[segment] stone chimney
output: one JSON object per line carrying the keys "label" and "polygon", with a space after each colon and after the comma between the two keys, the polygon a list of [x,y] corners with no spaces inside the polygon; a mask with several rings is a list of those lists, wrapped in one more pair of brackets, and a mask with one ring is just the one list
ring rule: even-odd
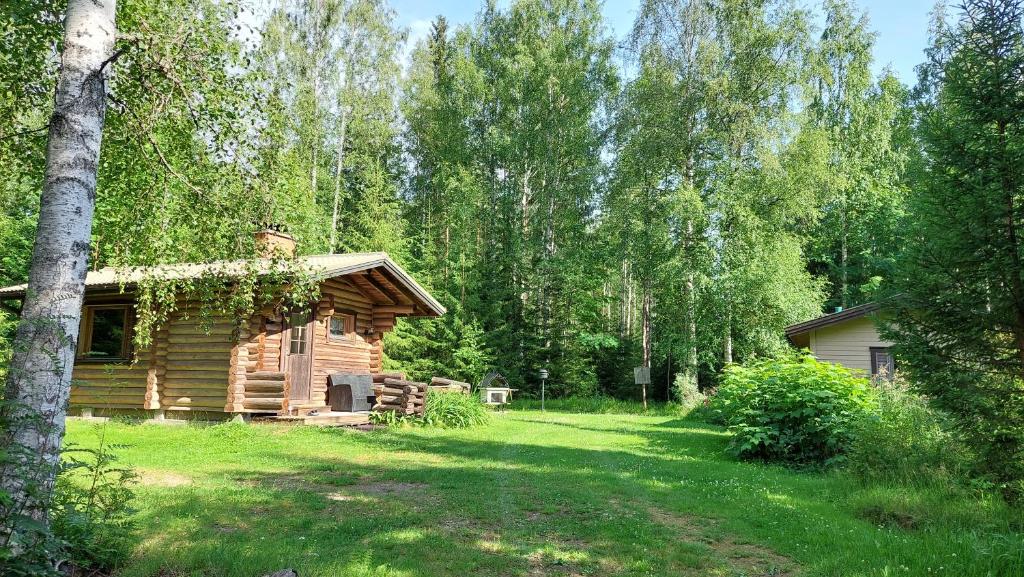
{"label": "stone chimney", "polygon": [[273,225],[258,231],[255,234],[256,247],[258,256],[264,258],[282,257],[289,258],[294,257],[295,253],[296,243],[292,236],[287,233],[282,231],[280,225]]}

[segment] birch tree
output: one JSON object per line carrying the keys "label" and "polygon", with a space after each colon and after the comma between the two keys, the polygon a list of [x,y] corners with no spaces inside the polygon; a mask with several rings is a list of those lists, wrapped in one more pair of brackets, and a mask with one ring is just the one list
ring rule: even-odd
{"label": "birch tree", "polygon": [[65,20],[65,33],[54,109],[49,122],[45,174],[36,236],[27,288],[8,375],[3,412],[4,446],[25,449],[12,451],[0,474],[0,487],[9,496],[3,503],[3,537],[17,548],[29,534],[24,519],[45,523],[63,436],[88,260],[106,96],[106,76],[112,57],[115,38],[115,0],[69,0]]}

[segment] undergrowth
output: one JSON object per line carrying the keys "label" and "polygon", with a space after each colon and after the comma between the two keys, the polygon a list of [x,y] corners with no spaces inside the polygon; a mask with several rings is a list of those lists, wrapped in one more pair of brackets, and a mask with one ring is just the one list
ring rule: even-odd
{"label": "undergrowth", "polygon": [[463,428],[486,424],[491,416],[489,410],[476,395],[453,391],[430,390],[427,394],[425,409],[422,421],[425,425],[446,428]]}
{"label": "undergrowth", "polygon": [[[649,402],[646,410],[639,401],[623,400],[605,396],[573,397],[557,399],[547,399],[544,404],[546,410],[569,413],[584,414],[623,414],[682,417],[690,410],[674,402]],[[511,404],[512,410],[541,410],[541,403],[539,399],[515,399]]]}

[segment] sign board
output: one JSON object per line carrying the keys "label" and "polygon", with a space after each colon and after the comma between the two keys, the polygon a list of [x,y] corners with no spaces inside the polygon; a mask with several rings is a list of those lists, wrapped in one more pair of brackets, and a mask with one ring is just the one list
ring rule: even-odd
{"label": "sign board", "polygon": [[634,374],[635,384],[651,384],[650,375],[650,367],[634,367]]}

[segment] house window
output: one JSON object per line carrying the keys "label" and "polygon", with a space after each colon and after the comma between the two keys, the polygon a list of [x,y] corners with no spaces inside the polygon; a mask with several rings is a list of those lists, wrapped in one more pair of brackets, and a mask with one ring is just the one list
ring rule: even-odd
{"label": "house window", "polygon": [[100,306],[86,306],[83,310],[77,355],[78,360],[100,362],[123,362],[129,360],[129,351],[130,317],[128,305],[102,305]]}
{"label": "house window", "polygon": [[307,333],[309,318],[309,313],[305,312],[291,314],[289,318],[290,334],[290,341],[289,354],[307,354]]}
{"label": "house window", "polygon": [[335,314],[330,319],[328,336],[330,341],[338,341],[355,340],[356,336],[355,329],[355,315],[351,314]]}
{"label": "house window", "polygon": [[884,347],[870,347],[871,371],[871,375],[873,379],[880,378],[888,380],[892,378],[895,370],[894,361],[889,349]]}

